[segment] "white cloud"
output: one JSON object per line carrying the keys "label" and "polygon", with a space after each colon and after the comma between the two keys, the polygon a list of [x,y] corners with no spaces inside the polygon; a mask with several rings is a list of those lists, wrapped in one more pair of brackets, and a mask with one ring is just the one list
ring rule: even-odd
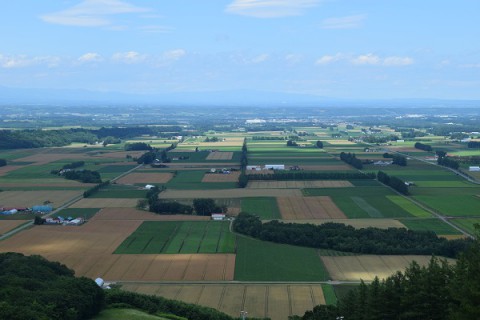
{"label": "white cloud", "polygon": [[230,4],[228,5],[225,11],[228,13],[260,18],[273,18],[289,16],[294,16],[302,14],[306,9],[317,6],[322,0],[235,0]]}
{"label": "white cloud", "polygon": [[163,53],[163,58],[167,60],[174,60],[172,61],[178,60],[184,56],[186,55],[186,51],[182,49],[177,49],[173,50],[167,51]]}
{"label": "white cloud", "polygon": [[251,63],[256,64],[264,62],[269,59],[269,55],[267,54],[261,54],[257,56],[252,58],[251,61]]}
{"label": "white cloud", "polygon": [[284,58],[287,63],[292,64],[296,64],[302,61],[303,58],[302,55],[298,54],[293,54],[293,53],[291,54],[287,54]]}
{"label": "white cloud", "polygon": [[480,63],[476,63],[478,64],[464,64],[459,67],[466,68],[480,68]]}
{"label": "white cloud", "polygon": [[133,64],[138,63],[144,61],[147,57],[146,55],[133,51],[128,51],[130,52],[125,52],[117,53],[113,54],[112,58],[114,61],[129,64]]}
{"label": "white cloud", "polygon": [[25,55],[8,56],[0,54],[0,67],[8,69],[12,68],[20,68],[38,65],[44,65],[50,68],[56,67],[60,64],[61,60],[59,57],[49,56],[29,57]]}
{"label": "white cloud", "polygon": [[101,56],[97,53],[86,53],[78,58],[78,61],[81,62],[98,62],[103,60]]}
{"label": "white cloud", "polygon": [[144,26],[137,28],[140,30],[149,33],[170,33],[172,30],[172,28],[170,27],[158,25],[146,25],[148,26]]}
{"label": "white cloud", "polygon": [[112,24],[112,22],[109,18],[109,16],[121,14],[150,12],[150,9],[136,6],[120,0],[83,0],[82,2],[68,9],[43,15],[40,17],[43,21],[54,24],[88,27],[106,26]]}
{"label": "white cloud", "polygon": [[355,64],[356,65],[377,65],[381,64],[381,59],[379,56],[369,53],[370,54],[362,55],[358,56],[351,59],[351,63]]}
{"label": "white cloud", "polygon": [[388,66],[405,66],[410,65],[414,63],[414,61],[412,58],[408,57],[402,57],[393,56],[389,57],[386,57],[383,61],[383,65]]}
{"label": "white cloud", "polygon": [[324,29],[352,29],[361,27],[363,23],[366,18],[366,15],[351,15],[353,16],[338,17],[334,17],[323,20],[322,23],[321,27]]}
{"label": "white cloud", "polygon": [[343,55],[339,53],[337,53],[337,54],[333,56],[331,55],[325,55],[316,60],[315,65],[324,65],[339,61],[339,60],[343,59]]}

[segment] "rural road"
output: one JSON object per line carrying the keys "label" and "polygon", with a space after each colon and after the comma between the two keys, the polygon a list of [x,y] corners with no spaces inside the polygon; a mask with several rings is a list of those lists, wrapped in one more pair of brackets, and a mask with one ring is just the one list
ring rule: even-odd
{"label": "rural road", "polygon": [[[83,194],[81,194],[69,200],[59,207],[50,213],[47,214],[41,217],[45,218],[49,217],[70,206],[76,202],[82,199],[83,199]],[[13,229],[1,235],[0,236],[0,241],[5,239],[21,231],[31,227],[33,224],[33,220],[32,220]],[[143,166],[143,164],[141,164],[129,170],[110,180],[112,182],[114,182],[124,176],[134,171]]]}

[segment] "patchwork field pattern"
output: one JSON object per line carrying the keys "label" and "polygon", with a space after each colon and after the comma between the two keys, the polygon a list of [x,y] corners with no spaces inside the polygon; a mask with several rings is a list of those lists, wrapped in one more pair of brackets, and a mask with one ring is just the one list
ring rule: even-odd
{"label": "patchwork field pattern", "polygon": [[141,221],[111,221],[93,219],[85,225],[72,227],[46,226],[37,226],[8,238],[0,243],[0,252],[14,251],[29,254],[39,254],[50,260],[62,262],[75,271],[77,276],[84,276],[92,278],[101,277],[106,280],[115,281],[199,281],[203,280],[216,281],[233,280],[235,258],[235,254],[181,254],[161,255],[151,254],[147,255],[139,254],[115,255],[111,253],[123,242],[123,240],[140,225]]}
{"label": "patchwork field pattern", "polygon": [[[364,255],[360,256],[322,256],[321,258],[330,275],[332,280],[345,281],[357,281],[361,280],[368,281],[373,281],[376,275],[381,279],[389,276],[398,271],[403,271],[412,261],[416,261],[421,266],[427,265],[432,256],[405,255],[403,256],[373,255]],[[448,262],[453,262],[450,258]]]}
{"label": "patchwork field pattern", "polygon": [[0,206],[11,207],[30,207],[36,205],[43,205],[44,201],[49,201],[51,206],[58,207],[62,205],[71,199],[82,194],[82,191],[64,191],[42,190],[36,191],[8,191],[0,192]]}
{"label": "patchwork field pattern", "polygon": [[211,152],[206,158],[206,160],[231,160],[233,156],[233,152]]}
{"label": "patchwork field pattern", "polygon": [[291,189],[314,188],[337,188],[354,187],[349,181],[342,181],[320,180],[307,181],[249,181],[247,188],[256,189],[277,189],[275,188],[284,189]]}
{"label": "patchwork field pattern", "polygon": [[302,192],[298,189],[290,190],[292,189],[242,189],[236,188],[238,189],[205,190],[174,190],[168,189],[164,192],[160,193],[159,198],[164,199],[181,199],[204,198],[233,198],[256,197],[265,197],[288,196],[295,196],[302,197]]}
{"label": "patchwork field pattern", "polygon": [[137,184],[150,183],[157,184],[166,183],[173,177],[173,173],[131,173],[117,180],[117,183],[122,184]]}
{"label": "patchwork field pattern", "polygon": [[278,206],[280,209],[282,219],[289,220],[314,219],[345,219],[347,218],[343,212],[337,207],[330,197],[326,196],[321,196],[319,197],[277,197]]}
{"label": "patchwork field pattern", "polygon": [[205,183],[212,182],[237,182],[240,175],[240,172],[236,171],[238,172],[230,172],[229,174],[213,173],[209,173],[204,175],[201,182]]}
{"label": "patchwork field pattern", "polygon": [[142,223],[138,229],[124,240],[114,253],[119,254],[149,254],[172,253],[233,253],[235,249],[235,236],[229,232],[229,222],[209,221],[199,221],[195,222],[189,221],[150,221]]}
{"label": "patchwork field pattern", "polygon": [[122,289],[135,292],[152,295],[158,295],[170,299],[180,300],[188,303],[192,303],[214,308],[228,314],[233,317],[238,317],[240,310],[248,310],[249,317],[257,317],[259,318],[268,317],[274,320],[283,320],[290,315],[302,315],[306,310],[310,310],[315,306],[321,304],[325,304],[325,298],[321,284],[302,285],[298,284],[221,284],[187,284],[183,285],[161,284],[152,284],[126,283],[122,285]]}

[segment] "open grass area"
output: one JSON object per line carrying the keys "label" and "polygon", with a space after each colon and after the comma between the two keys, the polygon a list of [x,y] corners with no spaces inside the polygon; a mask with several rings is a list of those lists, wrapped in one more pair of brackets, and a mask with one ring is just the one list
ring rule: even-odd
{"label": "open grass area", "polygon": [[440,196],[415,196],[415,198],[428,206],[444,215],[448,216],[461,217],[471,217],[480,216],[479,207],[480,209],[480,199],[478,196],[470,195],[444,195]]}
{"label": "open grass area", "polygon": [[90,198],[117,198],[115,199],[124,198],[130,199],[135,198],[145,198],[148,190],[142,190],[131,186],[119,185],[113,184],[101,189],[97,192],[93,194]]}
{"label": "open grass area", "polygon": [[[134,309],[127,309],[115,308],[113,309],[105,309],[101,311],[98,315],[91,319],[94,320],[114,320],[112,319],[119,320],[167,320],[172,318],[167,318],[154,315]],[[182,319],[178,317],[177,319]]]}
{"label": "open grass area", "polygon": [[458,235],[462,233],[452,227],[439,219],[433,218],[427,219],[399,219],[400,222],[405,225],[408,229],[416,231],[432,231],[439,235]]}
{"label": "open grass area", "polygon": [[479,224],[480,226],[480,218],[471,218],[467,219],[450,219],[449,221],[463,229],[473,235],[475,235],[479,233],[480,229],[478,230],[475,229],[475,224]]}
{"label": "open grass area", "polygon": [[337,301],[337,298],[334,287],[331,285],[326,284],[322,284],[322,288],[326,304],[329,305],[336,305]]}
{"label": "open grass area", "polygon": [[225,189],[236,188],[237,184],[236,182],[214,182],[202,183],[202,180],[205,174],[205,170],[191,170],[187,171],[179,171],[175,172],[174,177],[170,181],[165,184],[168,189],[189,190],[212,190]]}
{"label": "open grass area", "polygon": [[237,253],[235,267],[235,274],[234,279],[240,281],[321,281],[328,280],[329,276],[315,249],[266,242],[240,236],[237,240]]}
{"label": "open grass area", "polygon": [[148,221],[142,223],[130,236],[125,239],[119,247],[115,250],[114,254],[132,254],[189,253],[232,253],[235,249],[235,236],[229,230],[229,222],[209,221]]}
{"label": "open grass area", "polygon": [[416,217],[423,218],[427,218],[433,216],[429,212],[423,209],[411,201],[404,197],[395,195],[391,195],[393,196],[386,196],[387,198],[388,199],[405,210],[412,215]]}
{"label": "open grass area", "polygon": [[243,198],[241,201],[241,209],[242,211],[257,215],[262,219],[268,220],[269,219],[280,219],[281,217],[277,202],[274,197],[256,197],[254,198]]}

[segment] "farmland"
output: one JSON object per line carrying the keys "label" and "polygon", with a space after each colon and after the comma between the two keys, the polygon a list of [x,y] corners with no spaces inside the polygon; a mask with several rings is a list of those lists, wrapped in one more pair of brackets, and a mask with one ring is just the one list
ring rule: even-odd
{"label": "farmland", "polygon": [[241,211],[246,212],[252,213],[257,215],[263,219],[273,219],[280,218],[280,213],[278,205],[276,199],[273,197],[259,197],[255,198],[243,198],[241,201]]}
{"label": "farmland", "polygon": [[331,198],[323,196],[325,197],[278,197],[277,199],[279,208],[280,208],[282,219],[289,220],[316,219],[339,219],[346,218],[345,214],[332,202]]}

